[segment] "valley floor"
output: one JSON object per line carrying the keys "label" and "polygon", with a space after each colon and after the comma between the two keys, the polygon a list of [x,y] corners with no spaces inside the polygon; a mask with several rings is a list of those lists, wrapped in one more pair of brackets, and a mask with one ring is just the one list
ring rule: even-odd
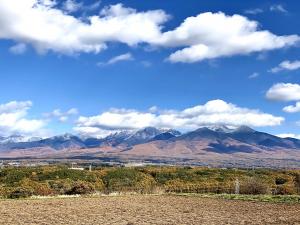
{"label": "valley floor", "polygon": [[205,198],[197,196],[167,196],[169,195],[156,196],[133,195],[131,196],[87,197],[60,199],[56,198],[52,199],[16,200],[0,200],[0,224],[31,224],[84,225],[108,224],[129,225],[173,225],[212,224],[220,225],[225,224],[300,224],[300,204],[272,203]]}

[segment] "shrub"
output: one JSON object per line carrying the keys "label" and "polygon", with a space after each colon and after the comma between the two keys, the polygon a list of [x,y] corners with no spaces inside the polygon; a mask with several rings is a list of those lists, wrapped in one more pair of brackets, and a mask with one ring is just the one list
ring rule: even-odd
{"label": "shrub", "polygon": [[267,194],[268,192],[268,186],[260,179],[253,177],[252,177],[245,180],[241,183],[240,189],[240,193],[243,194],[251,194],[255,195],[262,194]]}
{"label": "shrub", "polygon": [[276,192],[273,194],[280,195],[291,195],[295,194],[294,188],[292,186],[288,185],[278,185],[275,190],[274,192]]}
{"label": "shrub", "polygon": [[197,177],[198,174],[194,172],[190,169],[184,168],[170,168],[172,169],[166,168],[162,168],[161,170],[157,171],[153,171],[150,173],[155,179],[159,184],[163,185],[167,183],[169,181],[178,179],[181,180],[188,182],[190,182],[194,181]]}
{"label": "shrub", "polygon": [[8,188],[2,187],[0,185],[0,198],[4,198],[7,197],[7,196],[9,192]]}
{"label": "shrub", "polygon": [[103,178],[103,179],[106,189],[107,192],[116,192],[114,191],[122,192],[135,191],[143,193],[147,193],[151,192],[151,190],[155,185],[155,181],[152,177],[148,175],[133,169],[122,168],[120,169],[115,169],[107,172],[107,173]]}
{"label": "shrub", "polygon": [[275,184],[277,185],[281,185],[285,184],[288,180],[287,178],[281,177],[276,177],[275,180]]}
{"label": "shrub", "polygon": [[207,177],[211,176],[214,172],[206,169],[200,169],[202,170],[198,170],[194,173],[200,176]]}
{"label": "shrub", "polygon": [[4,177],[3,182],[11,186],[13,186],[18,182],[19,182],[23,179],[28,175],[29,176],[26,172],[20,169],[7,169],[3,174]]}
{"label": "shrub", "polygon": [[72,181],[69,179],[63,179],[65,180],[60,180],[48,181],[48,184],[51,189],[55,194],[59,194],[62,195],[67,193],[71,190],[72,186]]}
{"label": "shrub", "polygon": [[95,174],[85,170],[81,171],[82,170],[72,170],[64,167],[62,168],[58,168],[55,170],[50,170],[41,172],[37,175],[39,180],[41,181],[54,180],[61,179],[61,180],[65,179],[69,179],[74,181],[81,180],[91,182],[95,182],[96,180],[96,176]]}
{"label": "shrub", "polygon": [[32,196],[34,191],[33,190],[33,189],[26,187],[19,187],[15,188],[9,195],[9,198],[15,199],[18,198],[24,198]]}
{"label": "shrub", "polygon": [[176,180],[171,180],[167,181],[165,185],[164,185],[166,192],[177,192],[175,193],[182,192],[195,192],[194,187],[190,184],[183,181],[179,179],[174,179]]}
{"label": "shrub", "polygon": [[24,188],[26,189],[30,189],[34,192],[31,194],[36,195],[44,196],[51,195],[53,193],[51,189],[50,188],[47,183],[42,183],[34,181],[28,178],[25,178],[19,182],[19,186]]}
{"label": "shrub", "polygon": [[178,179],[169,181],[164,185],[166,192],[195,193],[233,193],[234,189],[231,183],[208,182],[187,182]]}
{"label": "shrub", "polygon": [[299,174],[295,174],[294,182],[296,189],[296,190],[300,195],[300,174],[298,173]]}
{"label": "shrub", "polygon": [[103,179],[97,179],[95,183],[94,184],[95,190],[100,192],[104,192],[105,190],[105,185],[102,180]]}
{"label": "shrub", "polygon": [[74,182],[71,188],[66,194],[72,195],[79,194],[83,195],[87,194],[91,194],[91,193],[95,192],[95,188],[91,183],[83,181],[78,181]]}
{"label": "shrub", "polygon": [[43,196],[48,196],[53,194],[53,192],[47,183],[36,183],[34,187],[33,186],[34,190],[34,195]]}
{"label": "shrub", "polygon": [[149,176],[150,175],[143,174],[141,173],[137,183],[136,184],[136,191],[142,193],[153,193],[153,192],[155,188],[156,183],[153,177]]}

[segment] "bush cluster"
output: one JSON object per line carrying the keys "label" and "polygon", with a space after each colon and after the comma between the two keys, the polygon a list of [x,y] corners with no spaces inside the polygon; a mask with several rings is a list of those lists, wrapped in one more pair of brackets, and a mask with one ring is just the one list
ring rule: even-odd
{"label": "bush cluster", "polygon": [[181,167],[153,167],[131,168],[98,168],[93,171],[83,170],[85,171],[71,170],[64,166],[43,166],[45,167],[27,168],[5,168],[0,171],[0,197],[15,198],[25,198],[34,195],[44,196],[55,195],[71,195],[78,194],[83,195],[98,192],[107,194],[114,192],[157,193],[165,192],[186,193],[235,193],[238,179],[239,191],[242,194],[249,194],[253,195],[264,194],[285,195],[300,194],[300,171],[279,171],[263,169],[252,170],[240,169],[215,169],[203,168]]}

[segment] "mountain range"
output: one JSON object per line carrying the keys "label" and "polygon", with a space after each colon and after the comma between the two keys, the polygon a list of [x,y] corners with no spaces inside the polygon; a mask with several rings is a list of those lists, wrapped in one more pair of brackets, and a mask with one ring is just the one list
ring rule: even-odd
{"label": "mountain range", "polygon": [[0,151],[7,150],[25,149],[46,147],[51,148],[56,150],[86,148],[93,148],[97,147],[110,146],[114,147],[119,146],[128,147],[157,140],[165,140],[173,138],[181,135],[180,131],[173,130],[169,130],[159,129],[152,127],[147,127],[137,131],[124,131],[112,134],[104,138],[91,138],[93,137],[83,138],[70,134],[66,134],[43,139],[39,138],[26,139],[25,137],[19,135],[15,135],[7,137],[0,137]]}
{"label": "mountain range", "polygon": [[104,138],[81,137],[69,134],[43,139],[35,138],[26,141],[20,136],[0,137],[0,158],[29,157],[42,157],[46,158],[59,157],[82,157],[87,156],[96,158],[110,155],[129,158],[132,157],[136,158],[155,157],[159,158],[166,157],[182,159],[190,158],[195,160],[235,157],[276,158],[280,159],[285,158],[300,160],[300,140],[291,138],[282,138],[266,133],[257,131],[247,126],[242,126],[232,129],[225,126],[216,126],[212,127],[202,127],[196,130],[182,134],[182,133],[176,130],[168,130],[151,127],[147,127],[136,131],[124,131],[112,134]]}

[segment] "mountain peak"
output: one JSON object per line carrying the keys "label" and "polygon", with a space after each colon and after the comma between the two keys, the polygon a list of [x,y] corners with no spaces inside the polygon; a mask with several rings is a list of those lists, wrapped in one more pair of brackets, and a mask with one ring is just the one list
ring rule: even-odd
{"label": "mountain peak", "polygon": [[154,127],[146,127],[144,128],[143,128],[137,131],[138,132],[145,132],[149,133],[160,132],[160,130]]}
{"label": "mountain peak", "polygon": [[165,129],[167,130],[163,130],[162,129],[163,133],[168,133],[175,136],[180,136],[182,133],[179,131],[172,129]]}
{"label": "mountain peak", "polygon": [[256,131],[251,128],[247,126],[243,125],[234,130],[234,132],[250,133],[252,133]]}
{"label": "mountain peak", "polygon": [[48,139],[54,140],[56,139],[71,140],[72,138],[76,138],[78,137],[70,133],[64,133],[66,134],[55,136],[54,136]]}
{"label": "mountain peak", "polygon": [[232,129],[224,125],[214,125],[216,126],[212,126],[206,127],[209,129],[216,132],[230,133],[235,129]]}
{"label": "mountain peak", "polygon": [[134,138],[143,139],[147,139],[151,138],[150,139],[161,133],[162,132],[158,129],[154,127],[147,127],[143,128],[137,131],[127,138],[128,139]]}

